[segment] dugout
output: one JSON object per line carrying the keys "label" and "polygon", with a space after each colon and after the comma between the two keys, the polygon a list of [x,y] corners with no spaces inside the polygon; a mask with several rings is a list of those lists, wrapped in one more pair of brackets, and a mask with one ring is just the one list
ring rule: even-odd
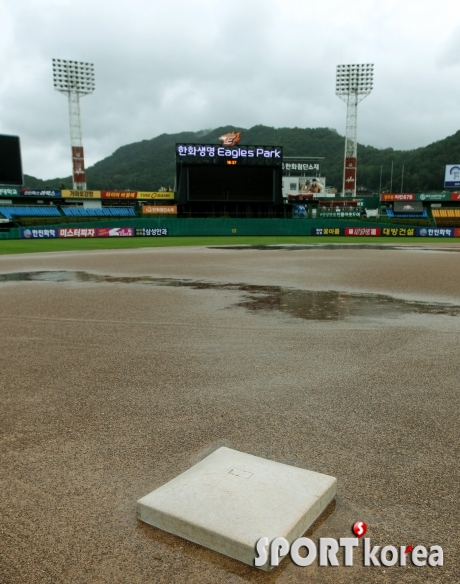
{"label": "dugout", "polygon": [[253,145],[233,147],[210,144],[176,144],[176,198],[179,216],[188,217],[283,217],[285,213],[282,194],[282,147]]}

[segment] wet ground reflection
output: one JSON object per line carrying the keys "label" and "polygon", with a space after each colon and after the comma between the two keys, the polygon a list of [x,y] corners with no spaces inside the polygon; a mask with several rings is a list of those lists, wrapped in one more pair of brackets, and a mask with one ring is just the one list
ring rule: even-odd
{"label": "wet ground reflection", "polygon": [[419,246],[414,246],[406,245],[400,246],[388,244],[306,244],[282,245],[259,244],[255,245],[221,246],[208,247],[208,249],[229,250],[266,250],[270,251],[275,250],[293,251],[304,250],[313,250],[317,249],[326,250],[351,249],[381,250],[414,251],[426,251],[431,252],[435,251],[452,252],[460,252],[460,247],[443,248],[439,247],[426,248]]}
{"label": "wet ground reflection", "polygon": [[223,283],[171,278],[157,278],[150,276],[114,276],[94,274],[82,271],[37,271],[0,274],[0,282],[22,282],[29,281],[50,282],[103,283],[138,284],[160,286],[183,287],[201,290],[229,290],[243,293],[243,297],[229,308],[237,306],[242,307],[252,312],[265,313],[281,312],[294,317],[308,320],[335,321],[355,317],[373,317],[396,318],[404,313],[460,316],[460,305],[405,300],[382,294],[361,294],[336,291],[316,291],[288,288],[277,286],[262,286],[239,283]]}

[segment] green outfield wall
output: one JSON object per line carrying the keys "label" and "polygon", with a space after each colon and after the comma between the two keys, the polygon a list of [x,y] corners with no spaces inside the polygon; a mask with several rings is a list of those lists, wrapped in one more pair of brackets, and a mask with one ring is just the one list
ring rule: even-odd
{"label": "green outfield wall", "polygon": [[[391,227],[391,224],[374,221],[360,220],[362,221],[325,219],[199,219],[195,218],[185,219],[179,218],[169,219],[162,218],[137,219],[133,218],[92,221],[59,224],[33,225],[32,229],[83,228],[120,227],[145,228],[167,228],[170,236],[235,236],[268,236],[272,235],[289,236],[307,236],[311,234],[312,228],[341,228],[348,227],[365,228]],[[20,228],[12,228],[7,231],[0,231],[0,239],[19,239],[21,235]],[[412,228],[415,226],[409,224],[403,225],[398,223],[397,228]]]}

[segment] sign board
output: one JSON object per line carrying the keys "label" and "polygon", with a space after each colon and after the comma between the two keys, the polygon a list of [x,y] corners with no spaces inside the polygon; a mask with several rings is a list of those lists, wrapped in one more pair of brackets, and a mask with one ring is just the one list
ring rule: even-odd
{"label": "sign board", "polygon": [[345,159],[344,174],[344,191],[354,191],[356,187],[356,157],[348,157]]}
{"label": "sign board", "polygon": [[405,237],[411,237],[415,235],[415,228],[410,228],[384,227],[382,230],[382,236]]}
{"label": "sign board", "polygon": [[431,202],[454,201],[460,201],[460,193],[456,192],[449,192],[443,191],[445,192],[412,193],[383,193],[381,196],[381,202],[400,201],[420,201]]}
{"label": "sign board", "polygon": [[169,200],[173,200],[175,197],[175,193],[171,191],[156,191],[152,192],[148,191],[137,191],[137,199],[146,199]]}
{"label": "sign board", "polygon": [[201,144],[176,144],[176,159],[177,163],[211,165],[248,165],[277,166],[281,167],[282,163],[283,149],[277,146],[243,146],[239,147],[221,146]]}
{"label": "sign board", "polygon": [[416,228],[416,236],[425,237],[454,237],[456,229],[452,228]]}
{"label": "sign board", "polygon": [[154,205],[144,205],[142,208],[142,214],[177,214],[177,206]]}
{"label": "sign board", "polygon": [[101,191],[79,190],[65,190],[65,189],[61,191],[62,195],[62,198],[90,199],[101,199]]}
{"label": "sign board", "polygon": [[145,237],[164,236],[168,236],[169,232],[168,228],[137,228],[135,232],[136,237],[137,236]]}
{"label": "sign board", "polygon": [[134,229],[126,227],[109,227],[105,228],[96,228],[96,237],[130,237],[134,236]]}
{"label": "sign board", "polygon": [[345,230],[343,229],[345,228],[312,228],[311,231],[311,235],[316,236],[335,236],[344,235]]}
{"label": "sign board", "polygon": [[348,236],[380,236],[381,234],[381,228],[364,228],[358,227],[360,228],[345,228],[345,235]]}
{"label": "sign board", "polygon": [[58,233],[58,238],[79,238],[96,237],[96,228],[59,228]]}
{"label": "sign board", "polygon": [[360,218],[361,212],[359,208],[335,207],[328,207],[324,208],[318,207],[318,217],[323,218],[331,218],[335,219],[342,218]]}
{"label": "sign board", "polygon": [[21,156],[20,141],[18,136],[0,135],[0,185],[17,186],[21,186],[24,184],[23,177]]}
{"label": "sign board", "polygon": [[84,156],[83,147],[79,146],[72,146],[72,154],[73,176],[73,181],[76,183],[86,183],[86,176],[84,162]]}
{"label": "sign board", "polygon": [[54,238],[58,237],[58,229],[45,229],[42,228],[38,229],[20,229],[21,238],[28,239],[45,239]]}
{"label": "sign board", "polygon": [[19,189],[12,187],[0,187],[0,197],[15,197],[19,196]]}
{"label": "sign board", "polygon": [[455,187],[460,187],[460,164],[455,165],[446,165],[445,170],[444,188]]}
{"label": "sign board", "polygon": [[293,159],[288,162],[286,161],[282,163],[283,175],[294,176],[315,175],[320,173],[320,166],[319,162],[310,162],[303,160],[299,158],[298,160]]}
{"label": "sign board", "polygon": [[61,198],[61,191],[57,189],[34,189],[24,188],[20,190],[20,196],[30,197],[47,198]]}
{"label": "sign board", "polygon": [[113,199],[136,199],[137,197],[137,191],[107,191],[103,190],[105,191],[101,191],[101,196],[102,198]]}
{"label": "sign board", "polygon": [[327,197],[326,193],[326,178],[324,177],[305,176],[301,177],[285,177],[283,179],[283,198],[284,202],[291,202],[295,203],[303,201],[310,201],[314,199]]}
{"label": "sign board", "polygon": [[381,196],[381,200],[384,201],[411,201],[415,200],[415,193],[383,193]]}

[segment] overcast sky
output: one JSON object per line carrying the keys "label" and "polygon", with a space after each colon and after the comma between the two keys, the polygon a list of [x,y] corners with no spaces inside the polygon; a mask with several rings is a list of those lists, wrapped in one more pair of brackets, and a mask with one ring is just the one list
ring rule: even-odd
{"label": "overcast sky", "polygon": [[122,145],[168,133],[230,125],[246,127],[261,124],[277,127],[331,127],[344,135],[346,106],[335,94],[336,65],[342,63],[374,63],[374,90],[358,107],[358,141],[366,145],[404,149],[420,147],[454,134],[460,127],[460,24],[458,0],[136,0],[0,0],[0,133],[21,136],[24,172],[44,179],[71,175],[67,98],[53,89],[52,58],[79,60],[95,63],[96,91],[81,100],[83,139],[87,167],[107,156]]}

